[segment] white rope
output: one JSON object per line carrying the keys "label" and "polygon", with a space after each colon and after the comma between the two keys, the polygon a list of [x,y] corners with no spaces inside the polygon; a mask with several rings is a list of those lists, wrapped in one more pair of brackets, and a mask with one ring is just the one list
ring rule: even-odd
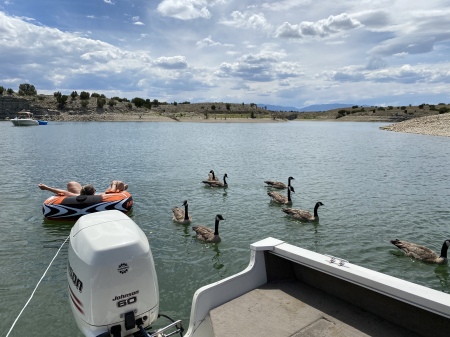
{"label": "white rope", "polygon": [[69,239],[70,235],[69,235],[62,244],[58,250],[55,255],[46,269],[44,273],[37,284],[30,297],[24,306],[15,320],[12,325],[6,336],[7,337],[8,337],[23,312],[31,300],[38,287],[45,276],[50,267],[62,248],[68,239]]}

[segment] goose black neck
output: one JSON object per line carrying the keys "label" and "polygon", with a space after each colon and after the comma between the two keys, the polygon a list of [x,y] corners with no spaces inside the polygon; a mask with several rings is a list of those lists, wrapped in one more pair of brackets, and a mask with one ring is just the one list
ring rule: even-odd
{"label": "goose black neck", "polygon": [[318,216],[318,212],[319,204],[316,204],[314,208],[314,217],[317,217]]}
{"label": "goose black neck", "polygon": [[288,201],[291,201],[291,191],[289,187],[288,186],[288,191],[287,195],[288,197]]}
{"label": "goose black neck", "polygon": [[223,179],[224,184],[227,184],[226,180],[226,176],[224,176]]}
{"label": "goose black neck", "polygon": [[217,219],[215,221],[215,228],[214,235],[218,235],[219,233],[219,221],[221,220]]}
{"label": "goose black neck", "polygon": [[188,204],[186,204],[185,207],[185,214],[184,218],[185,220],[189,219],[188,212]]}
{"label": "goose black neck", "polygon": [[442,247],[440,256],[444,258],[447,258],[447,253],[448,249],[447,242],[444,242],[443,246]]}

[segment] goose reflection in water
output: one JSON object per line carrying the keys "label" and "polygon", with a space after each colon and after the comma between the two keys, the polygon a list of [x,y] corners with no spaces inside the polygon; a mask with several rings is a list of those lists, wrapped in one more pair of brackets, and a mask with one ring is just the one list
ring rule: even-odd
{"label": "goose reflection in water", "polygon": [[212,258],[213,263],[213,267],[217,270],[221,270],[224,266],[224,265],[220,260],[221,253],[217,244],[212,247],[214,252],[216,253]]}
{"label": "goose reflection in water", "polygon": [[436,267],[434,271],[437,278],[438,278],[440,285],[441,283],[442,288],[441,290],[446,293],[450,293],[450,286],[449,277],[448,266],[446,265],[440,265]]}

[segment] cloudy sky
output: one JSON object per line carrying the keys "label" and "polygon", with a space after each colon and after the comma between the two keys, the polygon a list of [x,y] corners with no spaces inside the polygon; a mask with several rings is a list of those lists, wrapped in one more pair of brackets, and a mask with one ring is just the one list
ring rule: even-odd
{"label": "cloudy sky", "polygon": [[271,104],[301,108],[312,104],[343,103],[375,105],[408,105],[450,103],[450,1],[372,0],[353,1],[345,0],[284,0],[280,1],[236,0],[0,0],[0,85],[17,91],[20,83],[32,83],[40,94],[53,94],[56,90],[69,95],[73,90],[130,98],[138,97],[170,102],[218,102]]}

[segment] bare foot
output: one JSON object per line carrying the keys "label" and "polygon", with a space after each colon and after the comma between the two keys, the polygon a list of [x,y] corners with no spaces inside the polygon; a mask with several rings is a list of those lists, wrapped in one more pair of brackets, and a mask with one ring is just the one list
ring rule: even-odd
{"label": "bare foot", "polygon": [[38,184],[38,187],[42,190],[48,190],[48,187],[44,184]]}

